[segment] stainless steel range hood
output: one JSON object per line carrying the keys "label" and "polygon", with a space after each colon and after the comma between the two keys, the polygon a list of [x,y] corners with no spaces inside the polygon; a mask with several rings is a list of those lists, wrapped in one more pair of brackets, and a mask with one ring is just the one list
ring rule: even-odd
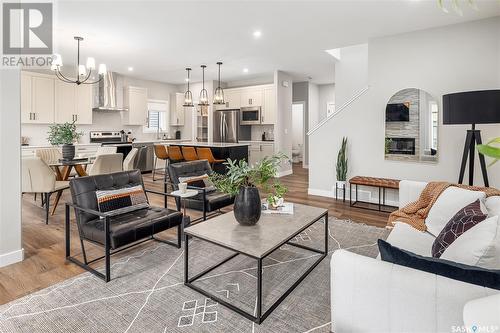
{"label": "stainless steel range hood", "polygon": [[117,104],[117,93],[116,80],[115,73],[111,72],[107,72],[103,79],[99,82],[97,98],[96,99],[96,104],[92,111],[103,111],[101,112],[110,111],[128,111],[128,109],[122,106]]}

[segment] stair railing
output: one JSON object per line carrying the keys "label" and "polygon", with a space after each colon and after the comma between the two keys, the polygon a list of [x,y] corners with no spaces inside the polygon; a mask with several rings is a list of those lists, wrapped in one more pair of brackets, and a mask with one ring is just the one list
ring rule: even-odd
{"label": "stair railing", "polygon": [[367,86],[357,92],[347,101],[337,109],[330,115],[314,126],[307,134],[309,136],[318,130],[322,127],[331,119],[337,115],[345,109],[369,90],[370,86]]}

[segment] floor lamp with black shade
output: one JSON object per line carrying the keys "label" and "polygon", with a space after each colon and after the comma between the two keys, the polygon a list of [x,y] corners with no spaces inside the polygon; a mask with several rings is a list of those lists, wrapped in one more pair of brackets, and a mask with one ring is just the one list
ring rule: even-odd
{"label": "floor lamp with black shade", "polygon": [[[454,93],[443,95],[443,125],[456,124],[466,124],[471,125],[471,129],[467,131],[466,139],[464,148],[459,177],[459,184],[463,183],[467,160],[469,160],[469,185],[473,185],[475,150],[475,146],[482,143],[480,130],[475,129],[475,124],[500,123],[500,90],[484,90],[482,91],[474,91]],[[479,153],[479,158],[484,184],[487,188],[489,185],[485,160],[483,155]]]}

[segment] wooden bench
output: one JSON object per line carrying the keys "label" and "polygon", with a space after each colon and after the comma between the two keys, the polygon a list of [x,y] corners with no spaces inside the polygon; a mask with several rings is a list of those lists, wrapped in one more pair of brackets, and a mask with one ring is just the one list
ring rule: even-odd
{"label": "wooden bench", "polygon": [[[350,206],[352,207],[359,203],[363,203],[370,204],[370,202],[358,201],[358,185],[364,186],[377,187],[379,192],[378,199],[378,209],[373,209],[369,207],[357,206],[357,207],[374,210],[383,211],[382,208],[390,208],[391,211],[398,207],[387,205],[385,203],[385,195],[386,189],[399,189],[399,184],[400,180],[394,179],[372,177],[360,176],[355,176],[349,180],[350,192],[349,194],[350,198]],[[355,201],[352,200],[352,185],[355,185]]]}

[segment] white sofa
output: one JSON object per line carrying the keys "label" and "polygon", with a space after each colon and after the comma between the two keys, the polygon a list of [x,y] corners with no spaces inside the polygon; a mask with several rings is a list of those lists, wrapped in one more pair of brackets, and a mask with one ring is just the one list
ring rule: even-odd
{"label": "white sofa", "polygon": [[[336,333],[353,332],[491,332],[500,332],[500,291],[459,281],[356,254],[340,249],[333,254],[331,262],[331,330]],[[393,245],[421,255],[429,256],[434,238],[430,233],[419,231],[404,223],[397,223],[386,240]],[[417,199],[426,183],[403,181],[400,184],[399,203],[400,207]]]}

